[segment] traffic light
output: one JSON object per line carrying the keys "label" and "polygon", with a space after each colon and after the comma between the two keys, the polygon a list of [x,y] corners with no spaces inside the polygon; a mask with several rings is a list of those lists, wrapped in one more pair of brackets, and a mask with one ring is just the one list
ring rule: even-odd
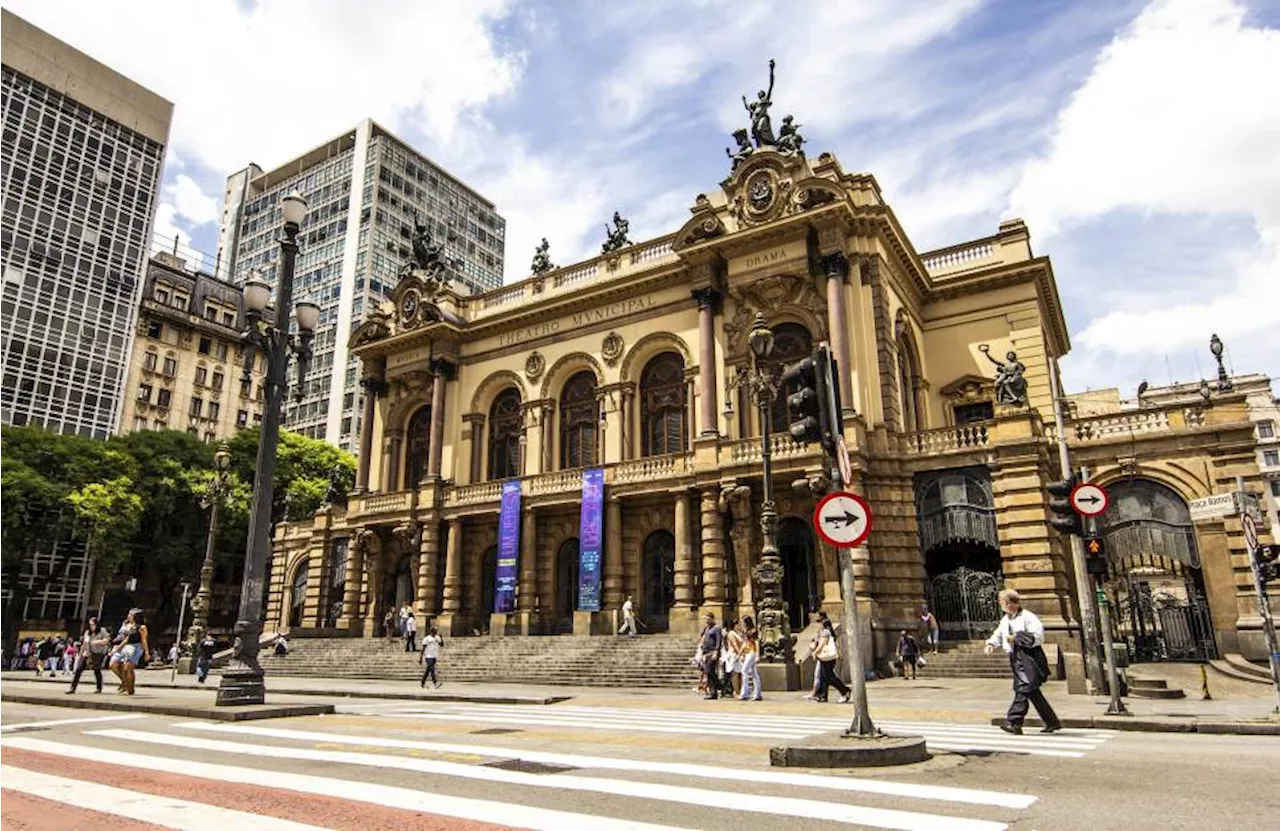
{"label": "traffic light", "polygon": [[1087,572],[1092,575],[1101,576],[1107,576],[1107,563],[1105,555],[1105,545],[1102,537],[1095,535],[1091,535],[1084,538],[1084,547],[1086,559]]}
{"label": "traffic light", "polygon": [[801,360],[787,368],[783,375],[783,381],[788,390],[792,390],[787,399],[789,421],[789,432],[795,441],[804,445],[821,441],[823,437],[823,403],[824,396],[817,362],[812,356]]}
{"label": "traffic light", "polygon": [[1070,495],[1080,481],[1076,474],[1072,474],[1068,479],[1052,482],[1046,487],[1052,498],[1048,501],[1051,514],[1050,524],[1057,530],[1065,534],[1073,534],[1077,536],[1083,536],[1083,528],[1081,518],[1072,505],[1070,499]]}
{"label": "traffic light", "polygon": [[1255,550],[1255,565],[1260,583],[1265,583],[1269,581],[1280,579],[1280,545],[1259,545]]}

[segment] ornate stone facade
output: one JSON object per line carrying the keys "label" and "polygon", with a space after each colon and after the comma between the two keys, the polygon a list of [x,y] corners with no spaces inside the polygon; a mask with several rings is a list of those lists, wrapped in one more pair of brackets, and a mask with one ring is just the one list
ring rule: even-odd
{"label": "ornate stone facade", "polygon": [[[1026,225],[1010,220],[990,237],[926,254],[917,253],[870,175],[846,173],[829,153],[813,159],[764,147],[742,155],[718,190],[695,197],[690,221],[670,235],[617,246],[592,260],[550,269],[496,291],[464,298],[443,287],[424,293],[409,274],[387,309],[375,311],[351,338],[369,383],[357,495],[305,536],[316,586],[330,585],[325,569],[345,569],[345,597],[339,614],[309,595],[299,625],[380,631],[385,611],[407,600],[451,635],[611,631],[627,595],[651,629],[695,630],[700,613],[754,615],[753,567],[758,563],[761,431],[772,427],[785,600],[794,630],[820,609],[839,616],[837,556],[807,530],[815,498],[791,485],[825,473],[819,449],[795,445],[785,433],[785,409],[763,426],[737,380],[748,363],[746,332],[756,312],[764,312],[785,359],[828,341],[836,356],[854,478],[848,487],[870,499],[875,529],[853,558],[858,595],[882,660],[900,628],[913,626],[921,602],[945,602],[938,580],[968,568],[1019,590],[1060,641],[1078,635],[1075,587],[1069,548],[1048,523],[1046,482],[1059,478],[1049,377],[1070,346],[1050,262],[1033,254]],[[1072,435],[1071,443],[1102,481],[1145,475],[1167,484],[1185,501],[1227,488],[1237,474],[1259,480],[1243,396],[1221,394],[1208,409],[1161,408],[1160,428]],[[1246,648],[1256,630],[1238,521],[1195,527],[1218,652]],[[576,550],[584,468],[604,467],[603,612],[575,614]],[[493,615],[498,513],[503,481],[520,479],[523,511],[515,612]],[[999,404],[984,344],[996,356],[1016,352],[1025,407]],[[282,555],[272,573],[271,620],[287,624],[291,574]],[[279,553],[298,549],[298,530],[284,525],[278,535]],[[988,621],[965,619],[947,634],[965,637]],[[930,522],[930,549],[921,551],[920,517]]]}

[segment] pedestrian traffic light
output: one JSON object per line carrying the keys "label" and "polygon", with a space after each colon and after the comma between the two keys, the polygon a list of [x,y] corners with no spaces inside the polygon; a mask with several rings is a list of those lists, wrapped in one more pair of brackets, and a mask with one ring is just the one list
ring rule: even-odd
{"label": "pedestrian traffic light", "polygon": [[1047,489],[1052,498],[1049,501],[1049,510],[1053,515],[1050,519],[1050,524],[1057,530],[1065,534],[1072,534],[1078,536],[1083,536],[1083,528],[1081,518],[1071,504],[1070,495],[1079,482],[1079,477],[1073,473],[1069,478],[1049,483]]}
{"label": "pedestrian traffic light", "polygon": [[807,357],[786,368],[782,379],[790,393],[787,399],[790,434],[796,442],[805,445],[822,440],[823,436],[823,397],[817,363],[813,357]]}
{"label": "pedestrian traffic light", "polygon": [[1084,547],[1086,559],[1087,572],[1092,575],[1103,576],[1107,575],[1107,564],[1105,554],[1105,545],[1101,536],[1091,535],[1084,538]]}
{"label": "pedestrian traffic light", "polygon": [[1258,580],[1262,583],[1280,579],[1280,545],[1259,545],[1255,550],[1255,564],[1258,576]]}

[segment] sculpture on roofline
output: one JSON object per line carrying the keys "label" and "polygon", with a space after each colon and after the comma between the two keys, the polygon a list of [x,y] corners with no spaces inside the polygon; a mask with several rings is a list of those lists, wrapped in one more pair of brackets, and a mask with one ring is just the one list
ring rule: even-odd
{"label": "sculpture on roofline", "polygon": [[535,249],[535,254],[532,261],[532,274],[536,276],[542,275],[557,267],[551,261],[549,257],[549,241],[544,237],[541,242]]}
{"label": "sculpture on roofline", "polygon": [[632,244],[628,238],[629,222],[619,214],[616,210],[613,217],[613,229],[606,224],[607,241],[602,245],[602,253],[607,254]]}
{"label": "sculpture on roofline", "polygon": [[1016,352],[1010,350],[1005,357],[1007,362],[1003,363],[991,357],[989,344],[981,344],[978,348],[998,369],[993,383],[995,391],[996,403],[1020,407],[1028,403],[1027,382],[1024,376],[1026,367],[1017,358]]}
{"label": "sculpture on roofline", "polygon": [[749,101],[744,95],[742,101],[751,118],[751,135],[755,142],[757,147],[776,145],[776,140],[773,134],[769,110],[773,103],[771,98],[774,85],[774,76],[775,60],[769,59],[769,82],[768,89],[759,91],[755,101]]}

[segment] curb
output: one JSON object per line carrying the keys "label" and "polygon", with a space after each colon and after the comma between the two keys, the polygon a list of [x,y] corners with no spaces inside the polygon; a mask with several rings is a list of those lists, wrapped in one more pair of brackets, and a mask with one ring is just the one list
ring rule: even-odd
{"label": "curb", "polygon": [[[353,698],[449,702],[508,705],[547,705],[559,703],[574,699],[571,695],[521,696],[494,694],[441,693],[425,691],[355,690],[323,690],[312,688],[294,688],[272,685],[269,691],[274,694],[314,697]],[[203,687],[177,683],[149,682],[140,678],[137,683],[138,687],[153,689],[193,690],[216,689],[216,684]],[[8,680],[24,683],[58,684],[63,687],[68,683],[55,678],[13,678]]]}
{"label": "curb", "polygon": [[134,712],[222,721],[242,721],[331,714],[336,711],[333,705],[312,704],[300,705],[251,705],[239,707],[218,707],[211,705],[194,705],[155,703],[139,700],[122,701],[109,699],[64,698],[18,693],[0,692],[0,701],[46,706],[122,712]]}
{"label": "curb", "polygon": [[[1174,733],[1196,733],[1226,735],[1280,735],[1280,722],[1218,721],[1191,719],[1184,721],[1118,716],[1101,716],[1097,717],[1064,717],[1059,720],[1065,728],[1104,729],[1131,732]],[[1043,727],[1043,722],[1038,719],[1026,719],[1025,727]],[[1002,717],[992,717],[991,725],[1000,725],[1005,721]]]}

